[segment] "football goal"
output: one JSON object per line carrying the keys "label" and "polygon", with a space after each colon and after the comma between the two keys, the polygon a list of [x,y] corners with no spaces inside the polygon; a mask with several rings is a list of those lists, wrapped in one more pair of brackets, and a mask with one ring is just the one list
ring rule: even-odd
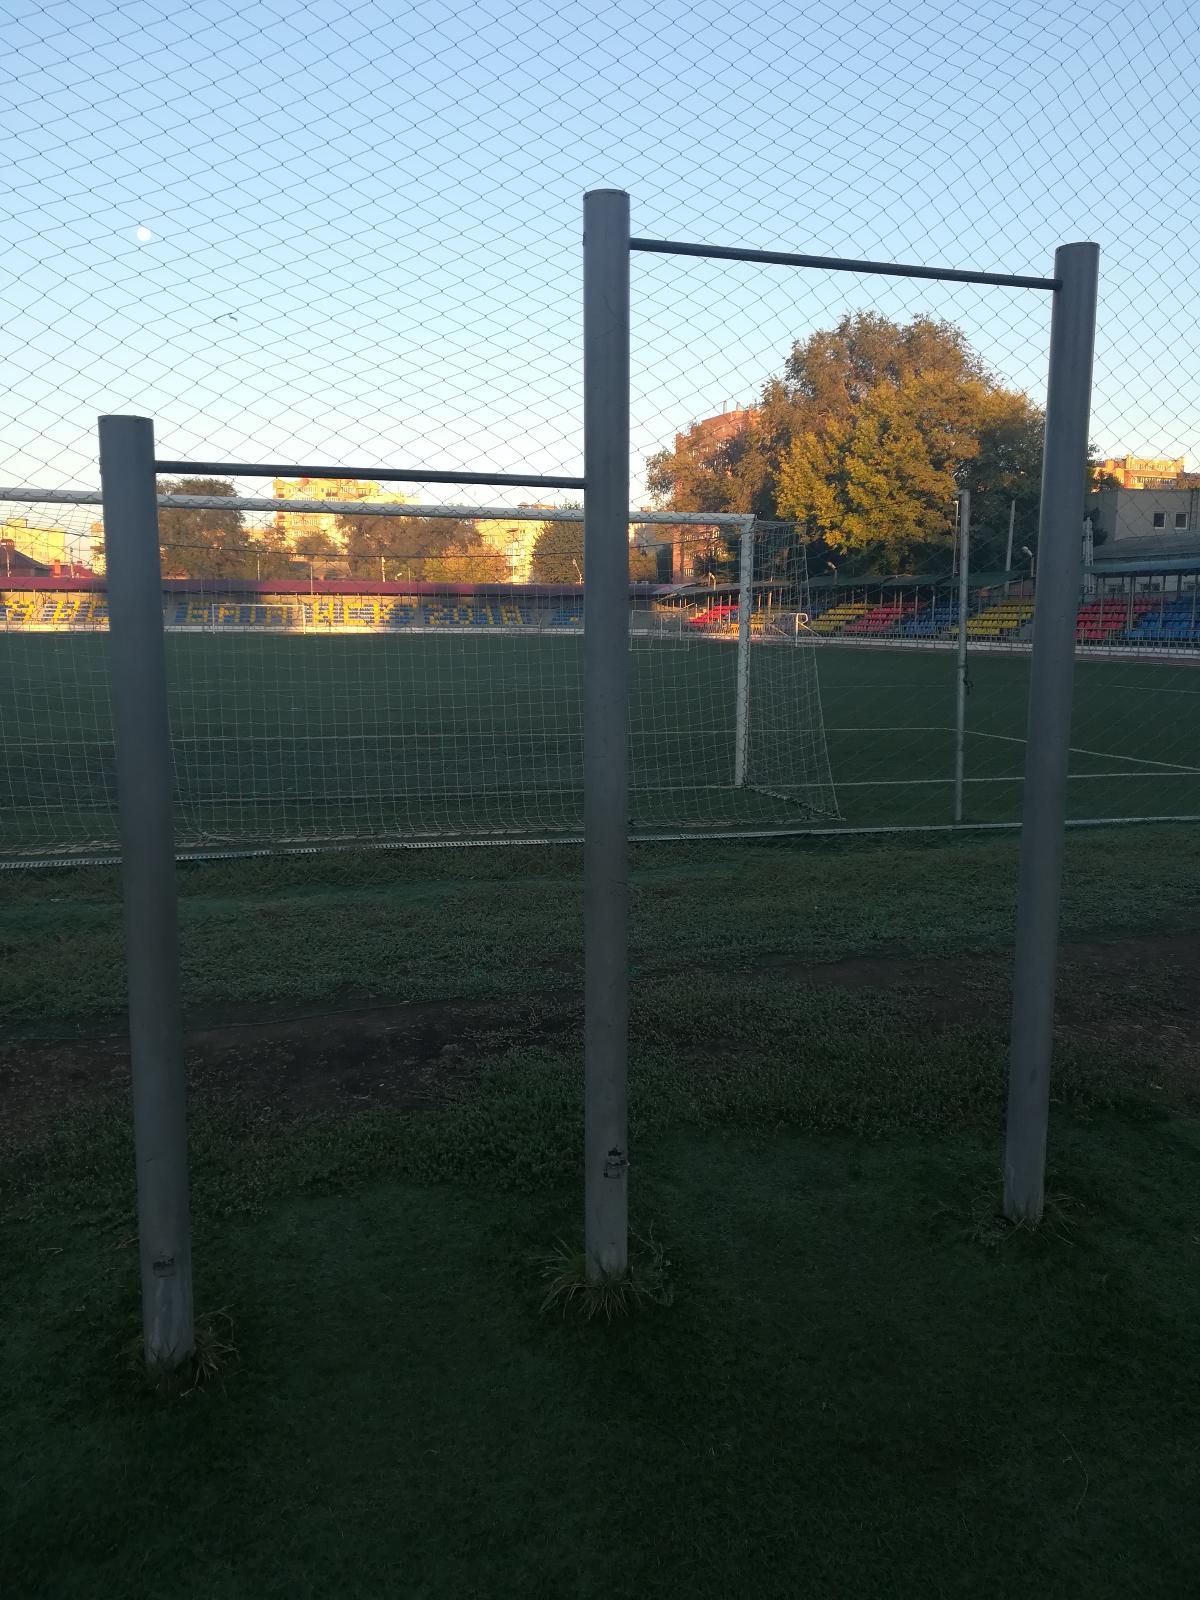
{"label": "football goal", "polygon": [[[318,559],[285,552],[265,574],[261,544],[215,550],[188,544],[186,506],[174,505],[171,515],[162,586],[177,848],[179,853],[577,838],[583,827],[583,652],[587,621],[579,511],[497,511],[417,517],[417,506],[371,507],[372,517]],[[638,520],[628,606],[630,825],[633,836],[734,835],[809,826],[837,812],[822,720],[816,638],[806,626],[809,598],[804,548],[790,528],[730,517],[705,524]],[[6,732],[0,763],[2,852],[9,861],[115,852],[118,834],[104,578],[8,578],[0,591],[0,711]]]}

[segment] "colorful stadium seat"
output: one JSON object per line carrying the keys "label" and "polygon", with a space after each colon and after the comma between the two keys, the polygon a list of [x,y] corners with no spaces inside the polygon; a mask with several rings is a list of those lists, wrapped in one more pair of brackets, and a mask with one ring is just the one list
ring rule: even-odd
{"label": "colorful stadium seat", "polygon": [[1034,608],[1033,601],[1024,599],[1004,599],[969,617],[966,624],[968,638],[993,641],[1010,640],[1020,637],[1023,629],[1031,622]]}
{"label": "colorful stadium seat", "polygon": [[844,602],[835,604],[815,617],[811,624],[813,631],[824,636],[843,632],[848,624],[863,616],[869,609],[866,604],[857,602]]}

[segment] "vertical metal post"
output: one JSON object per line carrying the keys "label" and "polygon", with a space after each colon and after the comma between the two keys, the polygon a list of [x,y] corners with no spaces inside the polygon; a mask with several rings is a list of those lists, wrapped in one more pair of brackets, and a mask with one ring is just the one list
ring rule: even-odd
{"label": "vertical metal post", "polygon": [[110,660],[123,888],[144,1343],[147,1365],[171,1369],[194,1352],[193,1305],[185,1082],[178,991],[178,953],[173,818],[173,769],[169,735],[153,428],[148,418],[108,415],[99,419],[99,445],[110,630]]}
{"label": "vertical metal post", "polygon": [[1095,243],[1074,243],[1057,249],[1051,334],[1034,621],[1017,902],[1010,1065],[1004,1181],[1004,1212],[1012,1220],[1038,1220],[1043,1210],[1046,1149],[1077,607],[1080,587],[1081,527],[1087,482],[1087,455],[1097,296],[1099,248]]}
{"label": "vertical metal post", "polygon": [[1089,599],[1095,596],[1097,582],[1094,570],[1094,531],[1091,517],[1084,517],[1082,543],[1083,559],[1083,593]]}
{"label": "vertical metal post", "polygon": [[748,759],[750,676],[751,614],[753,596],[754,535],[752,525],[742,531],[740,543],[738,633],[735,692],[736,696],[734,769],[734,787],[746,786]]}
{"label": "vertical metal post", "polygon": [[1011,577],[1013,545],[1014,541],[1016,501],[1015,497],[1010,499],[1010,506],[1005,563],[1005,598],[1009,598],[1009,589]]}
{"label": "vertical metal post", "polygon": [[1011,572],[1015,525],[1016,498],[1011,498],[1010,503],[1010,509],[1008,527],[1005,564],[1006,574]]}
{"label": "vertical metal post", "polygon": [[965,722],[968,685],[967,630],[969,567],[970,490],[963,489],[959,496],[958,563],[958,624],[956,690],[954,823],[962,823],[964,811]]}
{"label": "vertical metal post", "polygon": [[597,190],[584,195],[584,331],[585,619],[583,653],[585,1021],[585,1257],[591,1281],[626,1272],[628,1260],[627,1218],[628,852],[628,735],[629,277],[629,197],[623,191]]}

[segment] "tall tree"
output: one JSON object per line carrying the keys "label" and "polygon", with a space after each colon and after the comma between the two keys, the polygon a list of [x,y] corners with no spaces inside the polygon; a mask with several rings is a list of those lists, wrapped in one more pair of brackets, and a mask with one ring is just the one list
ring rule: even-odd
{"label": "tall tree", "polygon": [[972,485],[980,497],[979,526],[989,551],[1007,528],[1008,496],[1035,503],[1040,462],[1040,415],[1021,394],[1006,390],[988,375],[959,329],[925,316],[900,325],[872,312],[844,317],[835,328],[816,332],[793,346],[780,376],[770,380],[733,437],[719,437],[701,423],[648,463],[649,484],[659,501],[681,511],[743,511],[799,523],[816,546],[814,559],[834,557],[853,566],[890,569],[949,560],[957,489]]}
{"label": "tall tree", "polygon": [[337,525],[351,576],[377,578],[383,575],[388,581],[484,581],[496,578],[494,559],[488,564],[488,553],[481,540],[476,525],[466,519],[416,518],[364,514],[337,517]]}
{"label": "tall tree", "polygon": [[[555,522],[544,525],[534,545],[530,577],[534,582],[576,584],[583,582],[584,560],[584,533],[582,523]],[[658,580],[660,569],[658,547],[645,547],[635,539],[631,539],[629,550],[629,573],[631,581],[654,582]]]}
{"label": "tall tree", "polygon": [[297,558],[296,565],[302,574],[310,574],[324,578],[341,576],[344,568],[343,552],[339,543],[324,529],[318,527],[308,529],[294,536],[291,542],[291,548]]}
{"label": "tall tree", "polygon": [[972,565],[977,571],[1002,568],[1005,560],[1010,513],[1013,519],[1015,560],[1022,545],[1035,545],[1039,516],[1044,424],[1044,413],[1023,395],[1000,390],[993,393],[978,433],[978,452],[960,468],[959,482],[972,493],[971,522]]}
{"label": "tall tree", "polygon": [[579,523],[551,522],[544,525],[534,544],[531,567],[531,577],[534,582],[575,584],[583,582],[584,544],[583,526]]}
{"label": "tall tree", "polygon": [[[255,570],[250,538],[240,508],[232,507],[228,510],[212,508],[159,508],[159,536],[162,565],[164,575],[186,577],[214,577],[253,576]],[[159,494],[214,497],[234,497],[235,489],[232,481],[209,478],[159,479]]]}

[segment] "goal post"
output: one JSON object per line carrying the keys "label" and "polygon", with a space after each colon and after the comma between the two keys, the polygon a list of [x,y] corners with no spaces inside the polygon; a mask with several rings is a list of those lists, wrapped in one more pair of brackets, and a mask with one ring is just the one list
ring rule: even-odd
{"label": "goal post", "polygon": [[750,706],[749,701],[750,685],[751,610],[753,602],[754,532],[751,526],[741,532],[739,556],[738,631],[736,683],[734,775],[733,781],[736,788],[744,788],[747,781],[747,766]]}
{"label": "goal post", "polygon": [[[581,509],[436,506],[309,500],[164,495],[159,512],[241,511],[250,537],[259,504],[272,505],[298,538],[339,514],[369,518],[374,554],[332,562],[340,577],[296,557],[286,578],[257,575],[253,548],[232,577],[233,549],[188,551],[174,527],[170,549],[182,566],[162,581],[158,604],[167,661],[176,851],[187,856],[254,851],[580,839],[584,827],[583,700],[585,630]],[[835,817],[812,634],[796,637],[787,617],[810,606],[801,547],[791,529],[753,523],[755,586],[742,607],[752,632],[737,643],[737,621],[696,622],[708,603],[708,582],[622,581],[616,612],[626,657],[630,837],[663,839],[805,830]],[[0,752],[0,839],[6,864],[112,857],[119,852],[105,578],[95,575],[8,591],[0,690],[6,733]],[[687,569],[691,552],[717,553],[726,617],[734,613],[745,516],[624,511],[617,545],[654,549],[660,568]],[[453,545],[455,521],[471,534],[468,554]],[[786,584],[769,579],[774,564],[792,573]]]}

